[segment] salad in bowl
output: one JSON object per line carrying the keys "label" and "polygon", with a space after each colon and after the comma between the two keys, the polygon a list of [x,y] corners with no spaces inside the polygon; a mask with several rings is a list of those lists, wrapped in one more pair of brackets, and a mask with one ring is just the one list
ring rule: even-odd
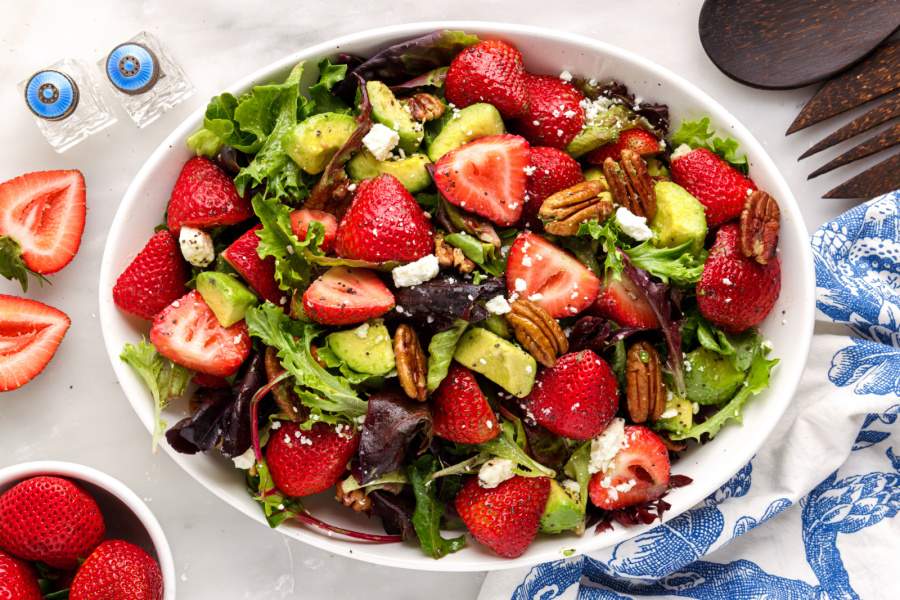
{"label": "salad in bowl", "polygon": [[[107,290],[119,310],[147,322],[147,338],[122,347],[121,357],[146,384],[155,402],[155,441],[179,453],[225,455],[272,528],[294,521],[367,544],[408,542],[435,559],[460,551],[470,538],[501,558],[519,558],[539,536],[588,535],[614,527],[653,523],[666,509],[669,490],[692,484],[689,477],[671,473],[681,455],[737,425],[752,398],[766,389],[779,351],[757,330],[776,305],[781,288],[779,202],[755,184],[737,142],[712,130],[708,117],[671,124],[665,98],[637,99],[625,84],[586,72],[531,72],[517,46],[500,37],[443,29],[391,45],[367,57],[338,52],[314,64],[300,62],[280,81],[214,97],[186,143],[193,155],[181,167],[156,230]],[[346,509],[378,518],[384,532],[335,524],[310,507],[324,493]],[[169,427],[160,417],[171,399],[189,396],[189,414]]]}

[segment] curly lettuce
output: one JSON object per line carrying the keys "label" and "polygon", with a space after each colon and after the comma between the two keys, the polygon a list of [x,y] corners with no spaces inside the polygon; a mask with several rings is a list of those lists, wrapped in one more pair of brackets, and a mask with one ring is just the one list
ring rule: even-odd
{"label": "curly lettuce", "polygon": [[693,121],[683,120],[679,128],[671,136],[670,141],[673,148],[685,144],[692,148],[705,148],[717,154],[724,160],[743,173],[747,173],[749,169],[746,155],[738,153],[739,143],[731,137],[720,138],[715,136],[715,131],[710,128],[710,120],[708,116],[701,119]]}

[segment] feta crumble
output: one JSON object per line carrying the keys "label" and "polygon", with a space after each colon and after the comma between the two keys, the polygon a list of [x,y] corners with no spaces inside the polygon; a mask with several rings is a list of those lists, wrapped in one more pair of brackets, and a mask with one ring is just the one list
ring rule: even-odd
{"label": "feta crumble", "polygon": [[430,280],[437,276],[439,271],[439,265],[437,257],[433,253],[410,263],[394,268],[391,273],[394,283],[396,287],[408,287],[418,285]]}
{"label": "feta crumble", "polygon": [[691,152],[691,147],[686,144],[681,144],[674,150],[669,160],[675,160]]}
{"label": "feta crumble", "polygon": [[375,123],[363,138],[362,143],[377,160],[382,161],[387,160],[390,156],[392,151],[399,143],[399,136],[398,132],[380,123]]}
{"label": "feta crumble", "polygon": [[490,489],[495,488],[501,483],[514,477],[513,471],[515,464],[510,459],[494,458],[484,463],[480,468],[478,476],[479,485],[484,488]]}
{"label": "feta crumble", "polygon": [[363,339],[367,338],[369,330],[369,323],[364,323],[358,327],[353,331],[358,338]]}
{"label": "feta crumble", "polygon": [[506,298],[502,295],[497,295],[486,302],[485,307],[490,314],[501,315],[511,312],[511,307]]}
{"label": "feta crumble", "polygon": [[181,252],[186,261],[192,265],[198,267],[206,267],[212,263],[215,257],[213,241],[210,235],[202,230],[187,226],[182,226],[179,235],[179,244]]}
{"label": "feta crumble", "polygon": [[527,287],[527,283],[524,279],[520,278],[516,278],[514,281],[515,291],[517,292],[521,292],[525,291]]}
{"label": "feta crumble", "polygon": [[255,453],[253,447],[251,446],[242,454],[232,458],[235,468],[245,470],[252,468],[256,460]]}
{"label": "feta crumble", "polygon": [[571,82],[573,78],[573,76],[571,72],[567,70],[563,70],[559,75],[560,79],[566,82]]}
{"label": "feta crumble", "polygon": [[615,217],[623,233],[637,241],[644,241],[650,239],[653,235],[646,223],[646,217],[637,216],[625,207],[620,207],[616,210]]}
{"label": "feta crumble", "polygon": [[607,427],[603,432],[591,441],[591,450],[588,470],[591,474],[606,471],[619,451],[626,443],[624,428],[624,419],[615,418]]}

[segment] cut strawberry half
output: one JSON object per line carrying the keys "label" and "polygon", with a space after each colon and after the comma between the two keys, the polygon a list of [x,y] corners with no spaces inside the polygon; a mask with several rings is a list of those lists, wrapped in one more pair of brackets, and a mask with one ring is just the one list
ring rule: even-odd
{"label": "cut strawberry half", "polygon": [[456,206],[484,217],[499,225],[508,226],[517,222],[522,214],[527,180],[525,169],[529,164],[529,144],[523,137],[509,134],[482,137],[445,154],[435,165],[434,178],[437,188],[447,201]]}
{"label": "cut strawberry half", "polygon": [[237,224],[253,216],[253,211],[250,202],[239,195],[231,178],[213,162],[204,157],[193,157],[185,163],[172,191],[167,210],[167,227],[177,235],[182,225],[203,229],[219,226]]}
{"label": "cut strawberry half", "polygon": [[198,372],[223,377],[233,375],[249,355],[252,343],[245,322],[241,321],[227,328],[222,327],[212,311],[197,291],[193,290],[167,307],[155,317],[150,333],[150,340],[160,354],[176,363]]}
{"label": "cut strawberry half", "polygon": [[341,267],[333,267],[313,282],[303,295],[303,306],[308,316],[316,322],[328,325],[346,325],[359,323],[381,316],[395,306],[394,296],[376,274],[366,269]]}
{"label": "cut strawberry half", "polygon": [[670,477],[670,462],[667,449],[657,434],[643,426],[625,426],[624,445],[613,458],[605,470],[594,474],[589,484],[589,495],[593,504],[604,510],[615,510],[655,500],[662,496],[668,488]]}
{"label": "cut strawberry half", "polygon": [[57,272],[68,264],[78,251],[85,224],[86,208],[85,180],[78,170],[58,170],[27,173],[0,185],[0,235],[12,238],[21,247],[21,259],[27,268],[36,273],[47,274]]}
{"label": "cut strawberry half", "polygon": [[600,280],[578,260],[563,250],[555,246],[539,235],[526,231],[517,237],[509,252],[506,278],[509,293],[536,302],[555,318],[572,317],[593,304],[600,289]]}
{"label": "cut strawberry half", "polygon": [[0,392],[16,389],[29,382],[43,370],[52,358],[71,323],[67,315],[60,311],[37,301],[0,294]]}
{"label": "cut strawberry half", "polygon": [[616,141],[606,144],[587,154],[583,159],[589,164],[602,165],[606,158],[611,158],[616,161],[620,160],[622,150],[629,149],[644,157],[656,155],[662,150],[659,139],[649,131],[641,128],[633,128],[621,132]]}
{"label": "cut strawberry half", "polygon": [[256,232],[261,229],[263,225],[256,225],[238,238],[227,248],[222,252],[222,256],[261,297],[277,305],[285,304],[287,296],[279,287],[275,279],[275,261],[272,256],[262,260],[258,255],[257,250],[260,240]]}
{"label": "cut strawberry half", "polygon": [[619,280],[614,279],[611,274],[607,274],[593,309],[599,315],[615,321],[618,325],[622,326],[653,329],[659,327],[659,322],[651,306],[628,276],[624,272]]}
{"label": "cut strawberry half", "polygon": [[290,216],[292,232],[302,241],[305,240],[308,229],[311,222],[317,222],[321,223],[324,229],[324,236],[321,243],[320,248],[323,252],[328,253],[333,249],[338,225],[336,217],[332,214],[324,211],[309,209],[300,209],[292,212]]}

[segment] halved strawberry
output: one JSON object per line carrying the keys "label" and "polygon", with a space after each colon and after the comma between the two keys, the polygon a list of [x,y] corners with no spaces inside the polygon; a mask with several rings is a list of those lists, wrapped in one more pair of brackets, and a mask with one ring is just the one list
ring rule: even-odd
{"label": "halved strawberry", "polygon": [[182,225],[203,229],[218,226],[237,224],[253,216],[252,206],[248,200],[239,195],[231,178],[214,163],[205,157],[193,157],[185,163],[172,191],[167,210],[167,226],[176,235]]}
{"label": "halved strawberry", "polygon": [[645,426],[625,426],[624,445],[613,458],[605,470],[594,474],[589,484],[589,496],[594,505],[605,510],[615,510],[654,500],[662,496],[668,488],[670,477],[670,462],[667,449],[658,435]]}
{"label": "halved strawberry", "polygon": [[314,221],[321,223],[324,229],[324,236],[320,246],[321,250],[326,253],[330,252],[334,247],[335,238],[338,226],[336,217],[332,214],[324,211],[309,209],[300,209],[292,212],[290,216],[292,232],[302,241],[306,239],[306,234],[310,223]]}
{"label": "halved strawberry", "polygon": [[618,281],[608,272],[594,306],[594,312],[614,321],[621,326],[644,328],[659,328],[659,322],[651,306],[628,276],[623,273]]}
{"label": "halved strawberry", "polygon": [[316,322],[328,325],[346,325],[364,322],[369,319],[379,317],[394,307],[395,302],[393,294],[375,273],[367,269],[340,267],[333,267],[313,282],[303,295],[303,307],[309,317]]}
{"label": "halved strawberry", "polygon": [[160,354],[176,363],[205,374],[226,377],[234,374],[249,355],[252,344],[245,322],[241,321],[227,328],[222,327],[212,311],[197,290],[192,290],[158,314],[153,322],[150,333],[150,340]]}
{"label": "halved strawberry", "polygon": [[659,153],[661,149],[660,140],[649,131],[639,127],[622,131],[616,141],[606,144],[587,154],[583,159],[589,164],[602,165],[606,158],[611,158],[616,161],[620,160],[622,150],[629,149],[643,157],[652,156]]}
{"label": "halved strawberry", "polygon": [[555,318],[571,317],[579,313],[595,302],[600,286],[600,280],[578,260],[563,250],[555,246],[539,235],[526,231],[517,237],[509,252],[506,277],[509,293],[536,302]]}
{"label": "halved strawberry", "polygon": [[0,235],[12,238],[21,247],[21,258],[27,268],[36,273],[47,274],[57,272],[68,264],[78,251],[85,224],[86,210],[86,194],[84,177],[78,170],[57,170],[28,173],[0,184]]}
{"label": "halved strawberry", "polygon": [[277,305],[283,304],[287,294],[280,289],[275,279],[275,262],[273,256],[262,260],[256,251],[260,241],[256,233],[263,225],[256,225],[243,234],[224,250],[221,255],[261,297]]}
{"label": "halved strawberry", "polygon": [[479,102],[486,102],[494,105],[505,118],[517,117],[527,107],[527,93],[525,87],[525,73],[521,54],[515,47],[501,40],[484,40],[461,51],[453,60],[447,72],[444,87],[447,100],[461,108]]}
{"label": "halved strawberry", "polygon": [[527,74],[525,80],[529,102],[526,110],[516,122],[516,129],[533,144],[564,149],[583,128],[585,117],[581,103],[585,97],[573,85],[554,76]]}
{"label": "halved strawberry", "polygon": [[39,374],[51,360],[71,323],[66,314],[54,308],[33,300],[0,294],[0,392],[16,389],[27,383]]}
{"label": "halved strawberry", "polygon": [[113,298],[115,303],[121,310],[148,320],[185,293],[185,286],[189,277],[189,270],[182,256],[178,242],[168,230],[156,232],[118,278],[113,289]]}
{"label": "halved strawberry", "polygon": [[432,398],[433,427],[435,435],[456,443],[479,444],[491,440],[499,434],[499,423],[485,396],[481,391],[473,374],[463,366],[453,363],[450,367],[447,375],[435,392]]}
{"label": "halved strawberry", "polygon": [[515,224],[522,214],[527,180],[525,169],[529,163],[529,143],[521,136],[503,134],[480,138],[453,150],[439,159],[434,168],[434,178],[437,188],[447,201],[456,206],[484,217],[504,227]]}

